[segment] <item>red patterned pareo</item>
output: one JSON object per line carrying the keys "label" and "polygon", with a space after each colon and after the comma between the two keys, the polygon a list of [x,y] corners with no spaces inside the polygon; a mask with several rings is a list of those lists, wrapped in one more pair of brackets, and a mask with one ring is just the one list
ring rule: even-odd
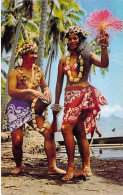
{"label": "red patterned pareo", "polygon": [[90,85],[87,86],[83,87],[79,86],[69,87],[68,86],[65,90],[64,110],[63,125],[76,122],[82,111],[85,111],[87,114],[87,116],[85,120],[84,121],[85,130],[87,134],[91,132],[95,129],[96,126],[95,119],[97,115],[100,110],[100,106],[107,105],[107,101],[106,100],[99,90],[94,87]]}

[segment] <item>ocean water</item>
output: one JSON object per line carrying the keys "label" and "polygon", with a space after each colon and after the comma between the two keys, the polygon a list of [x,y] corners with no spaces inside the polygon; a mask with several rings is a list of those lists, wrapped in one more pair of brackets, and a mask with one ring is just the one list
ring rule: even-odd
{"label": "ocean water", "polygon": [[[94,157],[100,159],[104,160],[103,159],[107,160],[110,159],[108,160],[114,159],[119,160],[123,160],[123,149],[99,149],[97,148],[93,150],[93,153],[91,149],[90,151],[90,157]],[[62,148],[59,153],[59,157],[67,157],[66,150],[65,148]],[[75,151],[75,157],[79,157],[80,155],[77,149]]]}
{"label": "ocean water", "polygon": [[[117,149],[107,149],[103,148],[105,149],[94,148],[92,153],[92,150],[90,150],[90,155],[91,157],[95,157],[101,159],[116,159],[123,160],[123,150],[122,148],[120,149],[121,148]],[[55,140],[58,141],[63,141],[63,138],[61,132],[56,132],[55,135]],[[67,156],[65,147],[62,147],[60,151],[59,156],[62,157],[62,156],[65,157]],[[79,152],[78,151],[78,147],[76,147],[75,154],[75,156],[80,156]]]}

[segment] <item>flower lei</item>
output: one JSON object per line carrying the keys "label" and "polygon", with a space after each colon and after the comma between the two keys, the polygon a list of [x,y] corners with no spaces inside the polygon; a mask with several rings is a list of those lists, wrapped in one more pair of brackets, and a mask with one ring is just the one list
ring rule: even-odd
{"label": "flower lei", "polygon": [[35,109],[34,108],[36,103],[38,99],[39,98],[35,98],[32,103],[31,106],[32,114],[32,118],[33,126],[35,129],[36,130],[40,133],[41,133],[46,129],[48,121],[48,110],[46,107],[45,111],[45,115],[44,113],[45,118],[43,126],[40,130],[40,128],[38,128],[37,123],[35,117]]}
{"label": "flower lei", "polygon": [[40,81],[42,76],[42,72],[40,68],[34,64],[33,63],[32,70],[32,80],[33,81],[29,82],[28,81],[29,78],[23,74],[23,72],[22,67],[17,67],[17,69],[21,76],[21,81],[24,82],[25,82],[25,83],[28,88],[28,89],[35,88],[35,87],[40,85]]}
{"label": "flower lei", "polygon": [[78,77],[77,78],[73,78],[70,68],[70,55],[71,55],[69,52],[66,58],[66,64],[67,66],[66,67],[69,79],[71,82],[79,82],[82,76],[83,68],[84,70],[83,66],[84,62],[81,56],[81,54],[78,59],[79,59],[80,67],[79,74],[78,72]]}
{"label": "flower lei", "polygon": [[[25,82],[26,86],[30,89],[35,87],[39,85],[40,85],[40,80],[42,76],[42,73],[39,67],[34,64],[33,63],[32,70],[32,79],[34,79],[30,82],[28,82],[29,77],[28,79],[28,77],[23,75],[23,72],[21,67],[17,67],[18,72],[21,74],[21,81],[24,82]],[[48,110],[46,107],[45,111],[45,115],[44,113],[45,118],[43,126],[40,130],[40,128],[38,128],[37,123],[35,117],[35,110],[34,108],[38,99],[39,98],[35,98],[32,103],[31,106],[32,116],[32,120],[33,126],[35,130],[39,131],[39,133],[42,133],[45,129],[47,125],[48,119]],[[44,101],[45,103],[47,102],[45,101]]]}

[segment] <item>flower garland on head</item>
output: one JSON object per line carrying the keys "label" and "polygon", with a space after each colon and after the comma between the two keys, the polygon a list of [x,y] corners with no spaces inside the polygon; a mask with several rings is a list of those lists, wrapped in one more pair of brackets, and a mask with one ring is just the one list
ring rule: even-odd
{"label": "flower garland on head", "polygon": [[16,48],[15,49],[16,54],[16,58],[20,55],[21,56],[28,52],[28,51],[32,51],[36,50],[37,52],[38,48],[37,45],[34,41],[30,40],[26,40],[24,41],[19,41]]}
{"label": "flower garland on head", "polygon": [[37,51],[38,49],[37,45],[34,41],[30,40],[25,40],[27,41],[19,41],[16,48],[15,49],[16,56],[15,57],[16,61],[15,62],[15,67],[21,67],[23,63],[23,61],[22,56],[30,51]]}
{"label": "flower garland on head", "polygon": [[88,34],[91,34],[87,31],[82,29],[81,27],[77,26],[72,26],[68,28],[66,32],[66,38],[68,38],[72,33],[76,34],[80,34],[82,36],[86,38]]}
{"label": "flower garland on head", "polygon": [[76,78],[73,77],[70,69],[70,58],[71,54],[69,52],[66,58],[66,64],[67,66],[66,67],[69,79],[71,82],[79,82],[83,75],[82,74],[82,73],[84,69],[83,65],[84,63],[83,58],[82,60],[81,54],[78,59],[79,59],[80,67],[78,75],[78,77]]}

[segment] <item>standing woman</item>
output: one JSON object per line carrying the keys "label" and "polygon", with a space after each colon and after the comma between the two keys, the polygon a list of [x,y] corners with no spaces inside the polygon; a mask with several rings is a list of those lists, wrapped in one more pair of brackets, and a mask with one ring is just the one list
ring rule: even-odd
{"label": "standing woman", "polygon": [[[100,105],[106,105],[107,103],[106,99],[102,95],[98,90],[89,84],[88,79],[92,63],[97,67],[104,68],[108,67],[109,61],[107,49],[108,43],[108,36],[106,32],[101,32],[100,37],[101,55],[101,59],[96,55],[90,51],[89,46],[86,40],[86,34],[81,28],[77,26],[73,26],[68,29],[66,35],[67,40],[68,38],[68,50],[69,52],[67,56],[60,59],[58,69],[58,75],[57,79],[56,88],[55,104],[52,106],[54,118],[56,117],[58,113],[57,109],[60,108],[59,102],[63,84],[64,75],[68,76],[67,77],[67,81],[65,90],[64,107],[64,113],[62,127],[61,127],[67,153],[68,157],[68,165],[66,175],[61,179],[66,180],[71,180],[74,176],[76,177],[80,176],[84,174],[87,176],[92,176],[90,165],[90,154],[89,145],[87,140],[86,135],[94,130],[96,126],[95,122],[95,118],[100,110]],[[74,134],[77,140],[82,160],[82,166],[81,170],[77,171],[74,162],[75,145]]]}

